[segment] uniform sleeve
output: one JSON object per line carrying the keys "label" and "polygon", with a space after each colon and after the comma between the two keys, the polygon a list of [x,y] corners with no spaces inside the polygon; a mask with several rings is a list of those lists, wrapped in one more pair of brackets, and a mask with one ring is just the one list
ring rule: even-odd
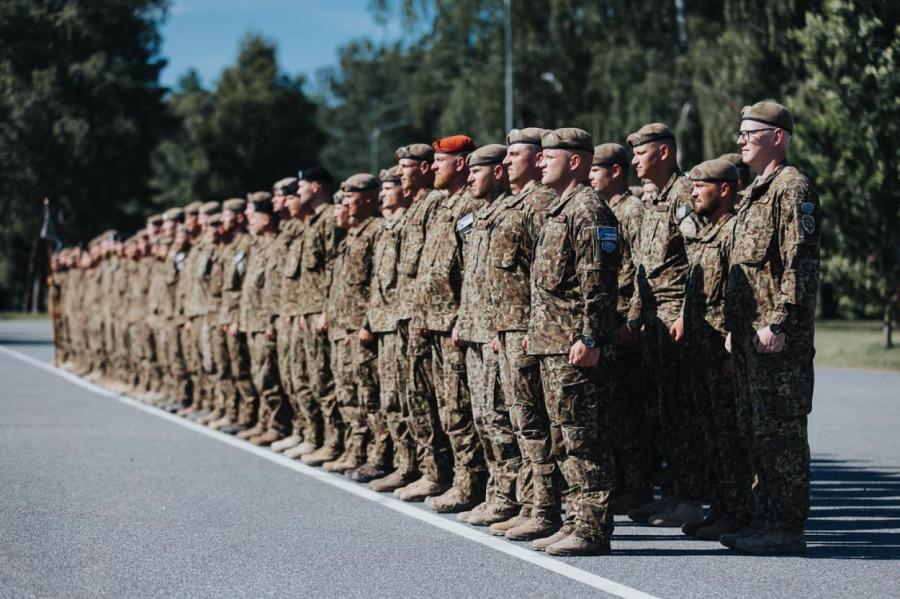
{"label": "uniform sleeve", "polygon": [[617,301],[618,281],[617,273],[621,263],[621,243],[618,233],[618,227],[614,217],[601,210],[596,216],[586,216],[577,220],[574,225],[575,270],[579,283],[583,300],[582,312],[583,316],[583,326],[582,335],[592,337],[600,344],[612,343],[615,326],[615,310]]}
{"label": "uniform sleeve", "polygon": [[784,269],[772,309],[766,322],[790,325],[792,320],[796,318],[798,310],[807,310],[811,312],[816,300],[818,285],[820,228],[822,215],[816,194],[805,179],[798,179],[789,182],[779,197],[779,210],[778,237],[780,256]]}

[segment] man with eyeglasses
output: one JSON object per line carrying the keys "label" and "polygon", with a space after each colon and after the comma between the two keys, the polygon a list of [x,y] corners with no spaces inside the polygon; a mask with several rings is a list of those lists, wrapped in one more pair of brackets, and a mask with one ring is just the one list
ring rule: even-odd
{"label": "man with eyeglasses", "polygon": [[759,174],[745,192],[735,222],[734,242],[725,290],[726,347],[732,352],[739,423],[749,441],[754,478],[754,514],[751,528],[719,538],[723,545],[756,554],[804,553],[805,549],[804,530],[809,511],[810,458],[806,427],[813,394],[814,318],[818,285],[821,208],[810,181],[786,160],[794,125],[792,115],[784,106],[768,100],[743,108],[737,141],[744,162]]}

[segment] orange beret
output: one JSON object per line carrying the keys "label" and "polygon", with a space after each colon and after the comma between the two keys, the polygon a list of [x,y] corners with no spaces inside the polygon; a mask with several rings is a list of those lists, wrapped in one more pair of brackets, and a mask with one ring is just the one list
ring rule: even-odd
{"label": "orange beret", "polygon": [[465,135],[455,135],[446,137],[433,142],[432,147],[436,153],[454,154],[457,153],[469,153],[475,150],[476,147],[473,139]]}

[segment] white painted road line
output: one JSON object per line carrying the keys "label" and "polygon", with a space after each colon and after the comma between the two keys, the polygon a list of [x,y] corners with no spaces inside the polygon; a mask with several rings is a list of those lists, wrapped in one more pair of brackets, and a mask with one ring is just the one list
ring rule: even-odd
{"label": "white painted road line", "polygon": [[120,402],[214,439],[358,496],[415,519],[495,550],[623,599],[655,599],[654,596],[589,572],[482,532],[458,522],[451,521],[388,495],[379,493],[355,483],[287,458],[266,448],[255,446],[229,435],[215,431],[191,421],[108,390],[52,365],[4,346],[0,345],[1,353],[61,377],[72,383],[97,394],[112,398]]}

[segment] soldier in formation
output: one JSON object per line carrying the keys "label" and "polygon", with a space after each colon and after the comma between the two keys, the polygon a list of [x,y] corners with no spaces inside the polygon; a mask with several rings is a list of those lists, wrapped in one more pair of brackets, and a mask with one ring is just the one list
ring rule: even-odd
{"label": "soldier in formation", "polygon": [[[675,135],[662,123],[644,125],[624,141],[598,144],[582,129],[513,129],[502,144],[477,145],[465,134],[397,148],[394,163],[379,173],[357,173],[338,183],[326,169],[314,166],[245,197],[188,204],[148,217],[145,227],[127,238],[108,230],[83,247],[66,248],[53,256],[50,292],[55,308],[54,334],[60,365],[101,384],[219,431],[409,500],[555,556],[609,554],[615,513],[652,526],[678,526],[686,535],[756,554],[802,553],[809,505],[807,422],[813,389],[813,335],[822,213],[812,183],[786,161],[794,124],[789,110],[773,102],[759,102],[742,110],[737,152],[700,163],[685,175],[678,167]],[[630,166],[643,185],[628,187]]]}

